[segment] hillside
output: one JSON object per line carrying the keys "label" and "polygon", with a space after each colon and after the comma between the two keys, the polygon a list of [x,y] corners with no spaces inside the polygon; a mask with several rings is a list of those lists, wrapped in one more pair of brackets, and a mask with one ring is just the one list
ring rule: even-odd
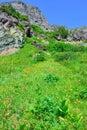
{"label": "hillside", "polygon": [[[4,3],[0,5],[0,66],[0,130],[87,130],[87,78],[87,48],[86,46],[87,42],[86,31],[86,27],[81,29],[69,30],[63,26],[57,26],[57,27],[49,25],[47,21],[42,15],[42,12],[38,18],[39,23],[39,17],[43,17],[42,19],[46,20],[44,23],[46,23],[44,28],[40,25],[34,22],[30,14],[35,12],[39,12],[37,8],[30,5],[26,5],[21,2],[12,2],[10,3]],[[30,9],[33,8],[31,13]],[[77,36],[77,38],[74,37]]]}

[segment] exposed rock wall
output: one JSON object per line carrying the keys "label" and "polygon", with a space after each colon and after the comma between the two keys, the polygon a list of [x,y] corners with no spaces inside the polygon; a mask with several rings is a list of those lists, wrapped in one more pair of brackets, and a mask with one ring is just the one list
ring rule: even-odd
{"label": "exposed rock wall", "polygon": [[10,20],[10,22],[8,19],[4,18],[0,18],[0,53],[2,53],[2,51],[12,48],[18,48],[22,47],[23,39],[24,39],[24,35],[22,31],[18,28],[16,24],[18,24],[14,22]]}
{"label": "exposed rock wall", "polygon": [[30,20],[31,25],[32,24],[35,24],[41,27],[46,30],[50,30],[51,28],[51,26],[46,19],[42,13],[38,8],[31,5],[23,4],[25,3],[18,1],[20,2],[14,1],[9,3],[4,3],[2,4],[7,5],[11,4],[16,10],[22,14],[26,15]]}
{"label": "exposed rock wall", "polygon": [[83,28],[74,29],[72,32],[71,30],[71,37],[74,39],[72,40],[78,41],[82,41],[87,40],[87,27]]}

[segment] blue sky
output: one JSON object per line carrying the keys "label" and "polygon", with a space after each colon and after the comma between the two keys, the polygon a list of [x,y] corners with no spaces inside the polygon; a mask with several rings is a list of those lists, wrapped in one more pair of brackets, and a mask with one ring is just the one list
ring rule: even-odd
{"label": "blue sky", "polygon": [[[43,0],[22,0],[23,2],[37,6],[42,12],[44,15],[48,20],[50,24],[66,25],[64,26],[71,28],[77,27],[86,26],[87,26],[87,0],[49,0],[51,1]],[[0,2],[5,2],[10,0],[0,0]]]}

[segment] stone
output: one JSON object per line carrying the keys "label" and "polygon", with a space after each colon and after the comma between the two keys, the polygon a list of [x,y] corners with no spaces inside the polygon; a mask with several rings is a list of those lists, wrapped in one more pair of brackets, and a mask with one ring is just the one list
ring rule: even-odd
{"label": "stone", "polygon": [[79,28],[71,30],[70,35],[74,41],[82,41],[87,40],[87,27],[83,27]]}
{"label": "stone", "polygon": [[23,39],[24,41],[24,36],[23,32],[19,29],[18,28],[17,26],[11,26],[10,28],[6,27],[8,28],[5,28],[3,23],[1,21],[0,23],[0,54],[3,54],[3,51],[5,51],[11,48],[18,48],[22,47]]}
{"label": "stone", "polygon": [[3,3],[3,5],[7,5],[11,4],[16,10],[22,14],[26,15],[29,19],[31,24],[34,24],[40,26],[42,29],[47,30],[51,30],[52,28],[50,24],[49,24],[47,20],[42,13],[38,8],[31,5],[28,5],[20,1],[11,1],[13,2],[8,3],[10,2],[5,3],[7,2]]}

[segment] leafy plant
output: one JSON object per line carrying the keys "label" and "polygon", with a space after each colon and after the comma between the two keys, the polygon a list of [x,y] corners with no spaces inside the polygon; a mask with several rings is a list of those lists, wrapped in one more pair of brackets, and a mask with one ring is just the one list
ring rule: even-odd
{"label": "leafy plant", "polygon": [[60,26],[58,30],[59,35],[64,39],[67,38],[67,37],[69,34],[68,30],[63,26]]}
{"label": "leafy plant", "polygon": [[46,76],[44,80],[47,82],[45,83],[54,83],[58,81],[60,79],[55,76],[51,74],[50,74]]}
{"label": "leafy plant", "polygon": [[79,94],[79,98],[82,99],[87,99],[87,89],[82,90]]}
{"label": "leafy plant", "polygon": [[58,117],[60,116],[64,118],[68,113],[68,106],[66,105],[66,101],[64,100],[60,102],[57,103],[54,99],[49,97],[44,97],[46,98],[37,101],[37,103],[32,112],[34,113],[35,117],[39,120],[47,121],[52,123],[56,122],[54,121],[58,122]]}
{"label": "leafy plant", "polygon": [[63,100],[60,104],[57,111],[57,115],[63,117],[64,118],[68,113],[68,105],[66,105],[66,100]]}
{"label": "leafy plant", "polygon": [[72,52],[61,52],[54,55],[54,57],[55,61],[58,61],[56,62],[66,60],[71,60],[75,59],[77,55]]}
{"label": "leafy plant", "polygon": [[69,34],[68,30],[63,26],[60,26],[58,29],[53,31],[47,32],[46,33],[47,36],[52,38],[56,38],[57,39],[59,35],[61,38],[62,39],[68,38],[67,37]]}
{"label": "leafy plant", "polygon": [[49,51],[54,52],[70,52],[68,51],[73,52],[86,52],[87,50],[87,48],[83,46],[77,46],[69,44],[67,44],[63,42],[55,42],[57,43],[50,42],[52,43],[48,45],[47,48]]}
{"label": "leafy plant", "polygon": [[37,53],[34,57],[34,59],[33,59],[35,63],[45,61],[45,55],[42,53]]}
{"label": "leafy plant", "polygon": [[37,34],[44,34],[44,30],[40,27],[34,24],[31,24],[31,28],[32,28],[34,33]]}

